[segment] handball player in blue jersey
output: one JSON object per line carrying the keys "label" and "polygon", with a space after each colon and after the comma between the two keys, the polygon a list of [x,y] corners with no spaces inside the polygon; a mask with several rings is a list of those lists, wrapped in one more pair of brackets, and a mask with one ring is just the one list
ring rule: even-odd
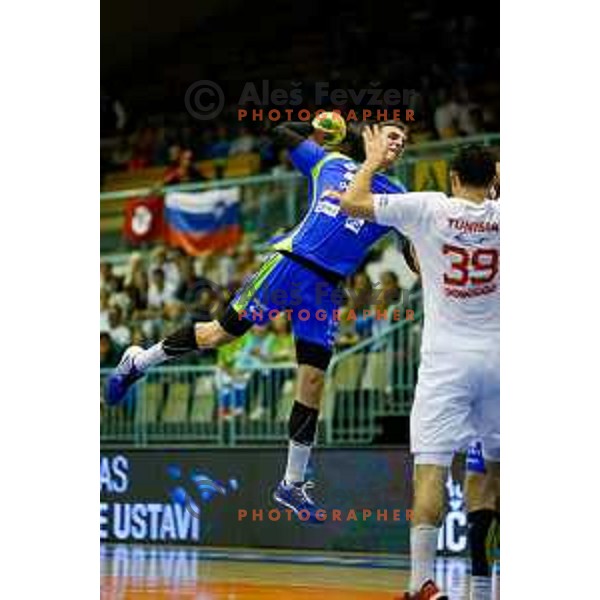
{"label": "handball player in blue jersey", "polygon": [[[289,420],[289,445],[286,471],[273,496],[276,502],[298,514],[304,509],[312,522],[318,521],[317,507],[306,491],[311,482],[305,482],[305,473],[316,434],[326,371],[332,355],[337,323],[335,312],[345,300],[341,283],[360,267],[372,245],[389,232],[390,228],[347,216],[341,212],[339,199],[328,197],[326,190],[346,191],[361,165],[350,156],[326,150],[308,137],[315,132],[309,123],[279,124],[273,132],[277,142],[287,148],[293,164],[309,180],[309,207],[303,220],[290,233],[273,245],[273,250],[261,267],[236,294],[221,317],[208,322],[199,322],[183,327],[150,348],[131,347],[126,350],[121,361],[109,378],[107,386],[107,404],[114,405],[121,403],[129,388],[152,367],[190,352],[217,347],[245,334],[252,326],[273,319],[275,313],[285,311],[291,322],[295,342],[298,367],[297,394]],[[406,138],[405,127],[399,122],[380,123],[388,145],[388,152],[382,169],[387,169],[403,154]],[[402,183],[392,181],[381,172],[373,177],[372,193],[405,193]],[[363,160],[363,140],[355,133],[351,153],[355,159]]]}

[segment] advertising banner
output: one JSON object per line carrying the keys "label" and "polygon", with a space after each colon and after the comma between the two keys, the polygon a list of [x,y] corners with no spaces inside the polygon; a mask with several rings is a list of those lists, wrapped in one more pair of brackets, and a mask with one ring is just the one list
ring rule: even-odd
{"label": "advertising banner", "polygon": [[[287,548],[341,551],[407,553],[409,548],[409,530],[412,513],[411,509],[412,479],[410,454],[406,448],[341,449],[320,449],[315,453],[310,476],[316,483],[311,493],[323,511],[321,524],[303,523],[289,511],[279,508],[272,500],[272,493],[285,467],[285,448],[238,448],[232,449],[179,450],[113,450],[100,452],[100,539],[104,542],[177,544],[261,548]],[[440,536],[439,549],[451,553],[462,553],[466,547],[466,524],[461,485],[448,478],[448,512]]]}

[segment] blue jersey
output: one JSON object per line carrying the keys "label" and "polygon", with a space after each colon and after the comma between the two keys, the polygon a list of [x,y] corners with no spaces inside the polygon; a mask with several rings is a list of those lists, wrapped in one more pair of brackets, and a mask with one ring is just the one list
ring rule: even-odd
{"label": "blue jersey", "polygon": [[[304,257],[324,268],[344,277],[352,274],[360,267],[371,245],[392,229],[362,219],[350,217],[341,211],[339,200],[326,195],[326,190],[335,190],[342,191],[347,189],[359,168],[359,164],[343,154],[327,152],[312,140],[306,140],[290,151],[290,157],[293,163],[309,180],[309,206],[307,214],[297,227],[274,246],[278,250],[286,250]],[[406,188],[400,183],[394,183],[384,174],[375,174],[371,189],[373,193],[406,193]]]}

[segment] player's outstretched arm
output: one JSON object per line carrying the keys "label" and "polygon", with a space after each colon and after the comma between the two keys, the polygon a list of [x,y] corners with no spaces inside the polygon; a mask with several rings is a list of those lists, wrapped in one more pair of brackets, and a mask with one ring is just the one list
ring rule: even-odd
{"label": "player's outstretched arm", "polygon": [[276,144],[284,148],[291,149],[295,148],[309,137],[313,131],[312,124],[305,122],[289,122],[279,124],[273,129],[272,134],[274,140]]}

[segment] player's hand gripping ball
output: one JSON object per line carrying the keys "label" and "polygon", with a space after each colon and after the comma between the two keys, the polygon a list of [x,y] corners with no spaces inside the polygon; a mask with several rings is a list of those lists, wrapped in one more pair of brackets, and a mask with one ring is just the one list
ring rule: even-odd
{"label": "player's hand gripping ball", "polygon": [[347,132],[346,123],[343,117],[338,112],[323,112],[316,116],[312,122],[313,128],[317,131],[322,132],[322,145],[326,148],[338,146],[345,138]]}

